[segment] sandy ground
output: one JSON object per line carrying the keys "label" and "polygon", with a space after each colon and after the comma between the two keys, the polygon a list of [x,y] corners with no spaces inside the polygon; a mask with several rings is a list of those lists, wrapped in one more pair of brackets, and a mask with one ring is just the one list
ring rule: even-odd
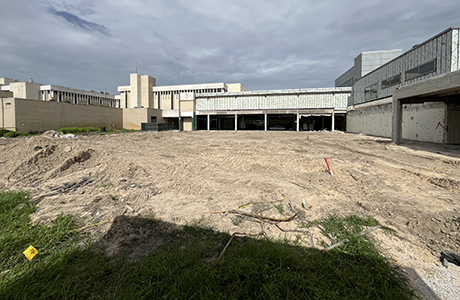
{"label": "sandy ground", "polygon": [[[32,216],[32,220],[50,221],[61,213],[76,214],[86,225],[110,220],[120,215],[158,217],[165,221],[180,224],[200,222],[221,231],[257,234],[264,231],[268,236],[295,239],[300,234],[284,232],[272,224],[257,222],[252,218],[228,212],[245,204],[256,202],[263,202],[242,208],[238,211],[280,219],[287,218],[298,212],[293,221],[279,223],[283,230],[298,230],[303,223],[333,214],[348,215],[373,216],[383,224],[396,230],[396,236],[378,230],[370,234],[385,255],[393,258],[402,268],[424,299],[458,299],[460,288],[460,267],[451,264],[447,269],[439,261],[440,252],[446,250],[460,254],[460,150],[456,146],[447,147],[413,142],[397,146],[387,139],[335,132],[161,132],[82,136],[72,139],[49,138],[42,136],[0,140],[0,190],[29,190],[39,209]],[[111,222],[85,229],[100,239],[110,228]],[[319,230],[311,229],[317,247],[322,238]],[[330,175],[324,160],[325,156],[329,161],[335,175]],[[300,237],[306,245],[310,246],[310,236],[306,233]]]}

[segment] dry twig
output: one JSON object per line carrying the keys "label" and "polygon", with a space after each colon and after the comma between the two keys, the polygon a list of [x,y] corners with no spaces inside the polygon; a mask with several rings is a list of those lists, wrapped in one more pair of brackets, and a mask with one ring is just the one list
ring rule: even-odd
{"label": "dry twig", "polygon": [[234,211],[229,211],[229,213],[241,214],[242,215],[251,217],[263,220],[267,220],[275,222],[286,222],[290,221],[296,217],[297,213],[289,217],[284,219],[280,219],[268,217],[247,213],[235,211],[233,210]]}
{"label": "dry twig", "polygon": [[267,234],[263,231],[257,234],[239,233],[237,232],[233,233],[229,240],[225,246],[223,250],[219,256],[216,262],[217,263],[221,260],[225,252],[229,246],[231,242],[234,238],[236,236],[247,236],[258,237],[262,235],[266,235]]}

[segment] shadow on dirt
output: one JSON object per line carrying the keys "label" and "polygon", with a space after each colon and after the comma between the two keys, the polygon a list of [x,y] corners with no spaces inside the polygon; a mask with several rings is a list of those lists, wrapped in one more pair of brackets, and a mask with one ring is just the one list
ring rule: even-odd
{"label": "shadow on dirt", "polygon": [[427,151],[433,153],[444,155],[449,157],[460,158],[460,145],[449,145],[433,143],[406,140],[402,140],[404,141],[398,145],[409,148],[413,150],[422,151]]}

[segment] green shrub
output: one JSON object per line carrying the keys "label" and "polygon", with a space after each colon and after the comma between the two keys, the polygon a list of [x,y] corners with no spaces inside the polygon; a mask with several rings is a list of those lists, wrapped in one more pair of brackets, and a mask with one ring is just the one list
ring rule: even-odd
{"label": "green shrub", "polygon": [[24,136],[28,134],[24,132],[22,132],[8,131],[8,130],[1,136],[5,137],[9,137],[13,138],[19,136]]}
{"label": "green shrub", "polygon": [[88,132],[96,132],[100,130],[100,129],[92,127],[69,127],[65,128],[62,128],[57,131],[67,134],[69,133],[76,134],[83,134]]}
{"label": "green shrub", "polygon": [[0,129],[0,137],[3,137],[5,133],[7,133],[11,131],[1,128]]}

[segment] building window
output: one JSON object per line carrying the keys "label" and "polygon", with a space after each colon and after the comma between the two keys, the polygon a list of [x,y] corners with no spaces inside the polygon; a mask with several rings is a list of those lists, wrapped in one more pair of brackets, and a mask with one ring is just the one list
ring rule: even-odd
{"label": "building window", "polygon": [[435,60],[419,66],[410,70],[406,71],[406,80],[410,80],[427,74],[432,72],[436,71],[436,58]]}
{"label": "building window", "polygon": [[369,86],[365,88],[365,100],[369,100],[376,99],[377,97],[377,83],[374,84]]}
{"label": "building window", "polygon": [[382,85],[382,89],[388,88],[389,87],[400,83],[401,81],[401,74],[397,74],[397,75],[391,77],[385,80],[382,80],[381,87]]}

